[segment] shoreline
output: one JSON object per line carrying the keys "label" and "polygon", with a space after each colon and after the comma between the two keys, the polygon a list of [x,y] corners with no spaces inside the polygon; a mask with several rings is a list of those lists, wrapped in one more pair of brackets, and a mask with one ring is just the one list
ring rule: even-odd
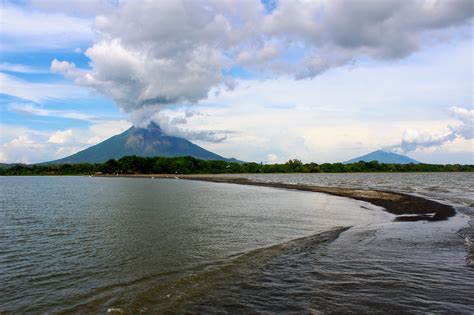
{"label": "shoreline", "polygon": [[224,175],[183,175],[161,174],[141,174],[137,175],[99,175],[96,177],[153,178],[161,178],[191,180],[220,183],[267,187],[285,189],[322,193],[364,201],[383,208],[388,212],[397,216],[395,221],[418,221],[422,220],[431,221],[437,221],[446,220],[456,215],[456,211],[454,207],[431,200],[416,196],[403,193],[370,189],[358,189],[320,186],[297,184],[289,184],[277,182],[261,182],[239,177],[231,177]]}

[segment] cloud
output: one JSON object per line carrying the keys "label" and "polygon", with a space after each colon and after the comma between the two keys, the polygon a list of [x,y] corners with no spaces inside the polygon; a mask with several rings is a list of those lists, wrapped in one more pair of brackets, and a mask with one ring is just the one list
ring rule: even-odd
{"label": "cloud", "polygon": [[403,133],[402,140],[400,144],[393,146],[388,148],[388,150],[399,153],[406,153],[414,151],[418,149],[428,148],[433,147],[439,146],[448,141],[455,139],[456,137],[454,134],[450,133],[440,136],[433,135],[427,132],[420,131],[416,129],[412,128],[407,128]]}
{"label": "cloud", "polygon": [[118,6],[119,1],[101,0],[87,0],[69,1],[65,2],[62,0],[29,0],[28,3],[29,7],[36,10],[40,10],[43,12],[59,14],[77,15],[83,17],[93,17],[97,15],[109,12],[115,10]]}
{"label": "cloud", "polygon": [[463,138],[466,140],[470,140],[474,138],[474,110],[455,106],[450,108],[450,113],[454,118],[458,119],[458,123],[447,127],[448,132],[442,135],[434,135],[428,132],[420,131],[416,129],[409,128],[404,131],[401,143],[387,148],[388,150],[400,153],[405,153],[428,148],[438,147],[448,142],[454,141],[458,138]]}
{"label": "cloud", "polygon": [[92,20],[80,18],[60,13],[51,13],[43,12],[24,7],[9,5],[2,2],[0,5],[1,13],[0,26],[0,35],[2,39],[0,43],[0,50],[4,52],[12,52],[25,50],[60,49],[64,49],[68,47],[75,47],[86,44],[91,42],[93,38],[92,25]]}
{"label": "cloud", "polygon": [[49,99],[56,99],[79,98],[84,97],[90,94],[89,90],[69,84],[36,82],[30,82],[16,78],[16,77],[0,72],[0,94],[7,94],[19,98],[36,102],[40,102]]}
{"label": "cloud", "polygon": [[[1,150],[0,150],[2,159],[1,162],[14,163],[29,163],[37,159],[41,159],[48,152],[47,147],[48,147],[44,140],[44,136],[40,133],[29,130],[23,132],[12,139],[0,145]],[[3,129],[8,127],[2,126],[2,130]]]}
{"label": "cloud", "polygon": [[40,116],[47,117],[55,117],[71,119],[82,120],[91,122],[101,120],[94,116],[89,115],[75,111],[59,110],[53,110],[45,109],[36,104],[32,103],[13,103],[9,105],[9,110],[16,113],[20,114],[24,114]]}
{"label": "cloud", "polygon": [[[278,156],[280,161],[296,158],[306,161],[323,162],[344,161],[400,142],[405,129],[423,130],[433,136],[443,136],[449,132],[448,126],[457,126],[461,122],[447,113],[446,104],[470,102],[472,95],[470,88],[470,70],[464,66],[470,62],[470,42],[423,55],[423,64],[416,63],[420,56],[414,56],[399,66],[388,65],[362,65],[354,69],[339,69],[313,80],[295,81],[288,78],[269,80],[243,80],[233,91],[224,91],[193,107],[204,115],[188,121],[186,128],[193,130],[197,129],[218,130],[223,129],[236,131],[221,143],[201,143],[208,149],[224,156],[233,156],[245,161],[268,161],[266,156],[272,153]],[[469,163],[465,158],[468,154],[451,151],[442,156],[448,161],[455,161]],[[426,162],[443,161],[423,154],[418,160]],[[454,141],[453,147],[458,146],[460,142]],[[165,112],[171,112],[176,109],[170,109]]]}
{"label": "cloud", "polygon": [[269,164],[273,164],[278,163],[279,159],[277,155],[272,153],[271,153],[267,155],[267,159],[266,160]]}
{"label": "cloud", "polygon": [[450,108],[451,115],[459,120],[461,122],[457,125],[451,126],[449,128],[452,134],[463,138],[469,140],[474,138],[474,110],[455,106]]}
{"label": "cloud", "polygon": [[5,125],[0,123],[0,143],[2,144],[7,142],[19,136],[19,135],[27,133],[29,130],[27,127],[15,125]]}
{"label": "cloud", "polygon": [[29,66],[20,64],[13,64],[4,62],[0,62],[0,71],[12,72],[17,73],[31,74],[40,73],[44,73],[49,72],[49,69],[42,69]]}
{"label": "cloud", "polygon": [[[443,111],[445,104],[468,104],[472,99],[472,74],[466,65],[471,63],[472,4],[468,1],[413,0],[397,1],[278,1],[265,8],[260,2],[236,1],[112,1],[112,9],[100,1],[89,0],[67,2],[51,0],[37,1],[22,1],[22,7],[2,4],[1,9],[18,17],[17,29],[13,29],[14,18],[0,20],[1,49],[61,49],[70,53],[79,46],[90,59],[90,67],[81,69],[69,60],[52,61],[51,69],[66,76],[78,85],[92,88],[114,100],[121,110],[130,113],[131,120],[137,112],[150,107],[154,110],[140,117],[145,121],[159,111],[158,118],[169,132],[201,142],[207,137],[206,148],[227,156],[235,156],[243,160],[265,161],[268,154],[275,154],[281,162],[293,157],[309,161],[331,161],[348,159],[397,142],[405,129],[417,129],[418,137],[407,132],[405,140],[419,138],[432,143],[451,133],[458,135],[455,140],[446,142],[440,147],[457,146],[472,128],[459,117],[447,120]],[[39,103],[52,98],[62,99],[85,96],[91,90],[54,83],[28,82],[0,73],[0,92]],[[49,147],[41,152],[48,157],[57,152],[51,146],[59,146],[64,153],[104,139],[96,130],[77,140],[80,144],[68,146],[75,138],[66,143],[47,143],[52,133],[31,135],[30,139],[44,141]],[[177,114],[175,105],[189,106],[196,103],[201,114],[189,117],[183,111]],[[29,111],[41,115],[71,115],[66,111],[52,112],[37,104]],[[2,63],[3,71],[22,73],[33,70]],[[13,156],[11,149],[7,154],[2,149],[1,156]],[[70,38],[60,33],[71,29]]]}
{"label": "cloud", "polygon": [[474,164],[474,139],[469,140],[459,137],[451,141],[446,142],[441,145],[442,146],[420,149],[409,154],[414,158],[414,159],[431,163],[447,164],[445,163],[454,164]]}
{"label": "cloud", "polygon": [[147,128],[151,122],[158,124],[164,133],[171,136],[181,137],[190,140],[194,140],[215,143],[221,142],[227,139],[227,135],[235,133],[234,131],[226,130],[211,130],[195,129],[191,130],[186,128],[185,126],[192,117],[202,116],[201,113],[194,111],[186,110],[181,114],[170,116],[167,113],[157,110],[155,106],[148,106],[135,111],[129,116],[134,126],[142,128]]}
{"label": "cloud", "polygon": [[147,105],[155,105],[160,104],[164,105],[190,102],[195,103],[200,100],[206,98],[209,89],[221,82],[221,65],[224,61],[223,56],[215,51],[206,47],[201,47],[187,53],[183,52],[172,58],[150,58],[146,52],[126,50],[121,40],[114,40],[101,42],[88,49],[85,53],[93,62],[93,72],[79,71],[73,64],[53,60],[51,68],[53,72],[60,72],[73,79],[79,85],[92,87],[101,93],[113,99],[124,111],[129,112],[143,107]]}
{"label": "cloud", "polygon": [[50,143],[62,144],[68,142],[70,142],[73,138],[73,130],[71,129],[67,129],[69,130],[59,131],[58,131],[54,133],[48,138],[47,142]]}
{"label": "cloud", "polygon": [[131,122],[124,120],[110,120],[106,121],[102,121],[94,124],[89,127],[90,135],[88,136],[87,143],[90,144],[96,144],[112,136],[120,133],[131,127]]}
{"label": "cloud", "polygon": [[408,0],[404,1],[390,0],[381,2],[333,0],[328,1],[281,1],[269,12],[260,2],[222,1],[209,0],[184,2],[172,1],[159,2],[151,1],[146,2],[126,1],[113,12],[96,17],[95,28],[100,35],[94,45],[85,51],[85,55],[91,59],[91,70],[78,69],[70,62],[53,60],[52,71],[63,73],[79,85],[90,87],[113,99],[124,112],[132,112],[153,104],[158,111],[168,104],[191,104],[207,99],[210,91],[232,82],[232,69],[239,68],[259,73],[266,78],[288,76],[297,79],[312,78],[330,69],[356,63],[360,59],[392,60],[405,57],[419,50],[427,42],[439,37],[439,41],[446,37],[434,35],[449,34],[448,38],[461,33],[458,29],[470,21],[473,15],[471,0]]}
{"label": "cloud", "polygon": [[102,141],[131,127],[130,123],[124,120],[116,120],[114,121],[105,121],[94,124],[87,128],[71,128],[63,130],[47,131],[39,131],[30,129],[20,126],[0,124],[1,135],[0,144],[0,162],[15,163],[35,163],[47,161],[64,157],[79,151]]}

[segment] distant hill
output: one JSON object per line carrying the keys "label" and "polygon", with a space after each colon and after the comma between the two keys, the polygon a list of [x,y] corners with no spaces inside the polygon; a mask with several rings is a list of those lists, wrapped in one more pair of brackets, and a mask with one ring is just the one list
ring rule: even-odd
{"label": "distant hill", "polygon": [[112,137],[98,144],[83,150],[72,155],[58,160],[42,163],[40,164],[57,164],[94,163],[101,163],[111,159],[120,159],[121,157],[134,155],[144,157],[151,157],[158,156],[167,157],[190,156],[200,159],[209,160],[222,160],[230,162],[241,162],[235,159],[228,159],[209,151],[182,138],[165,135],[157,124],[151,123],[148,128],[137,128],[133,127],[118,135]]}
{"label": "distant hill", "polygon": [[0,168],[8,168],[15,165],[17,164],[10,164],[4,163],[0,163]]}
{"label": "distant hill", "polygon": [[16,166],[24,166],[27,164],[21,163],[0,163],[0,169],[4,169],[9,168]]}
{"label": "distant hill", "polygon": [[378,150],[359,157],[343,162],[345,164],[355,163],[361,161],[367,162],[374,161],[378,161],[379,163],[394,164],[408,164],[412,163],[415,164],[419,164],[420,162],[406,156],[394,153],[381,150]]}

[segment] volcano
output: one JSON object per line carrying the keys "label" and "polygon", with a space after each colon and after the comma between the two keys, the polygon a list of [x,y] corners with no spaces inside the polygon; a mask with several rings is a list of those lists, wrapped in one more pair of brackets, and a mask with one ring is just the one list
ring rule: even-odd
{"label": "volcano", "polygon": [[421,163],[407,156],[402,155],[391,152],[380,150],[378,150],[359,157],[343,162],[345,164],[355,163],[361,161],[367,162],[376,161],[380,163],[393,164],[418,164]]}
{"label": "volcano", "polygon": [[147,128],[140,128],[132,127],[120,134],[114,136],[102,142],[64,158],[48,162],[46,164],[66,164],[89,163],[103,163],[110,159],[120,159],[121,157],[134,155],[144,157],[154,157],[158,156],[165,157],[191,156],[198,159],[209,160],[221,160],[231,162],[240,162],[232,158],[226,158],[205,149],[185,139],[164,134],[159,126],[152,122]]}

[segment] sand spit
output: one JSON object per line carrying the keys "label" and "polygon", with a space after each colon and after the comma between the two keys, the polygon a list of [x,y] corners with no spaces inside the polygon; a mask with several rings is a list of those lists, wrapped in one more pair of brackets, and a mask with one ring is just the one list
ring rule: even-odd
{"label": "sand spit", "polygon": [[435,221],[445,220],[455,215],[457,211],[451,206],[447,205],[420,197],[402,193],[369,189],[357,189],[319,186],[296,184],[289,184],[277,182],[263,182],[255,181],[245,178],[234,177],[219,175],[179,175],[157,174],[148,174],[144,175],[121,175],[117,176],[111,175],[105,177],[121,177],[144,178],[169,178],[189,180],[195,180],[219,183],[225,183],[268,187],[325,193],[336,196],[345,197],[368,202],[377,206],[383,207],[387,212],[397,215],[396,221],[416,221],[420,220]]}

